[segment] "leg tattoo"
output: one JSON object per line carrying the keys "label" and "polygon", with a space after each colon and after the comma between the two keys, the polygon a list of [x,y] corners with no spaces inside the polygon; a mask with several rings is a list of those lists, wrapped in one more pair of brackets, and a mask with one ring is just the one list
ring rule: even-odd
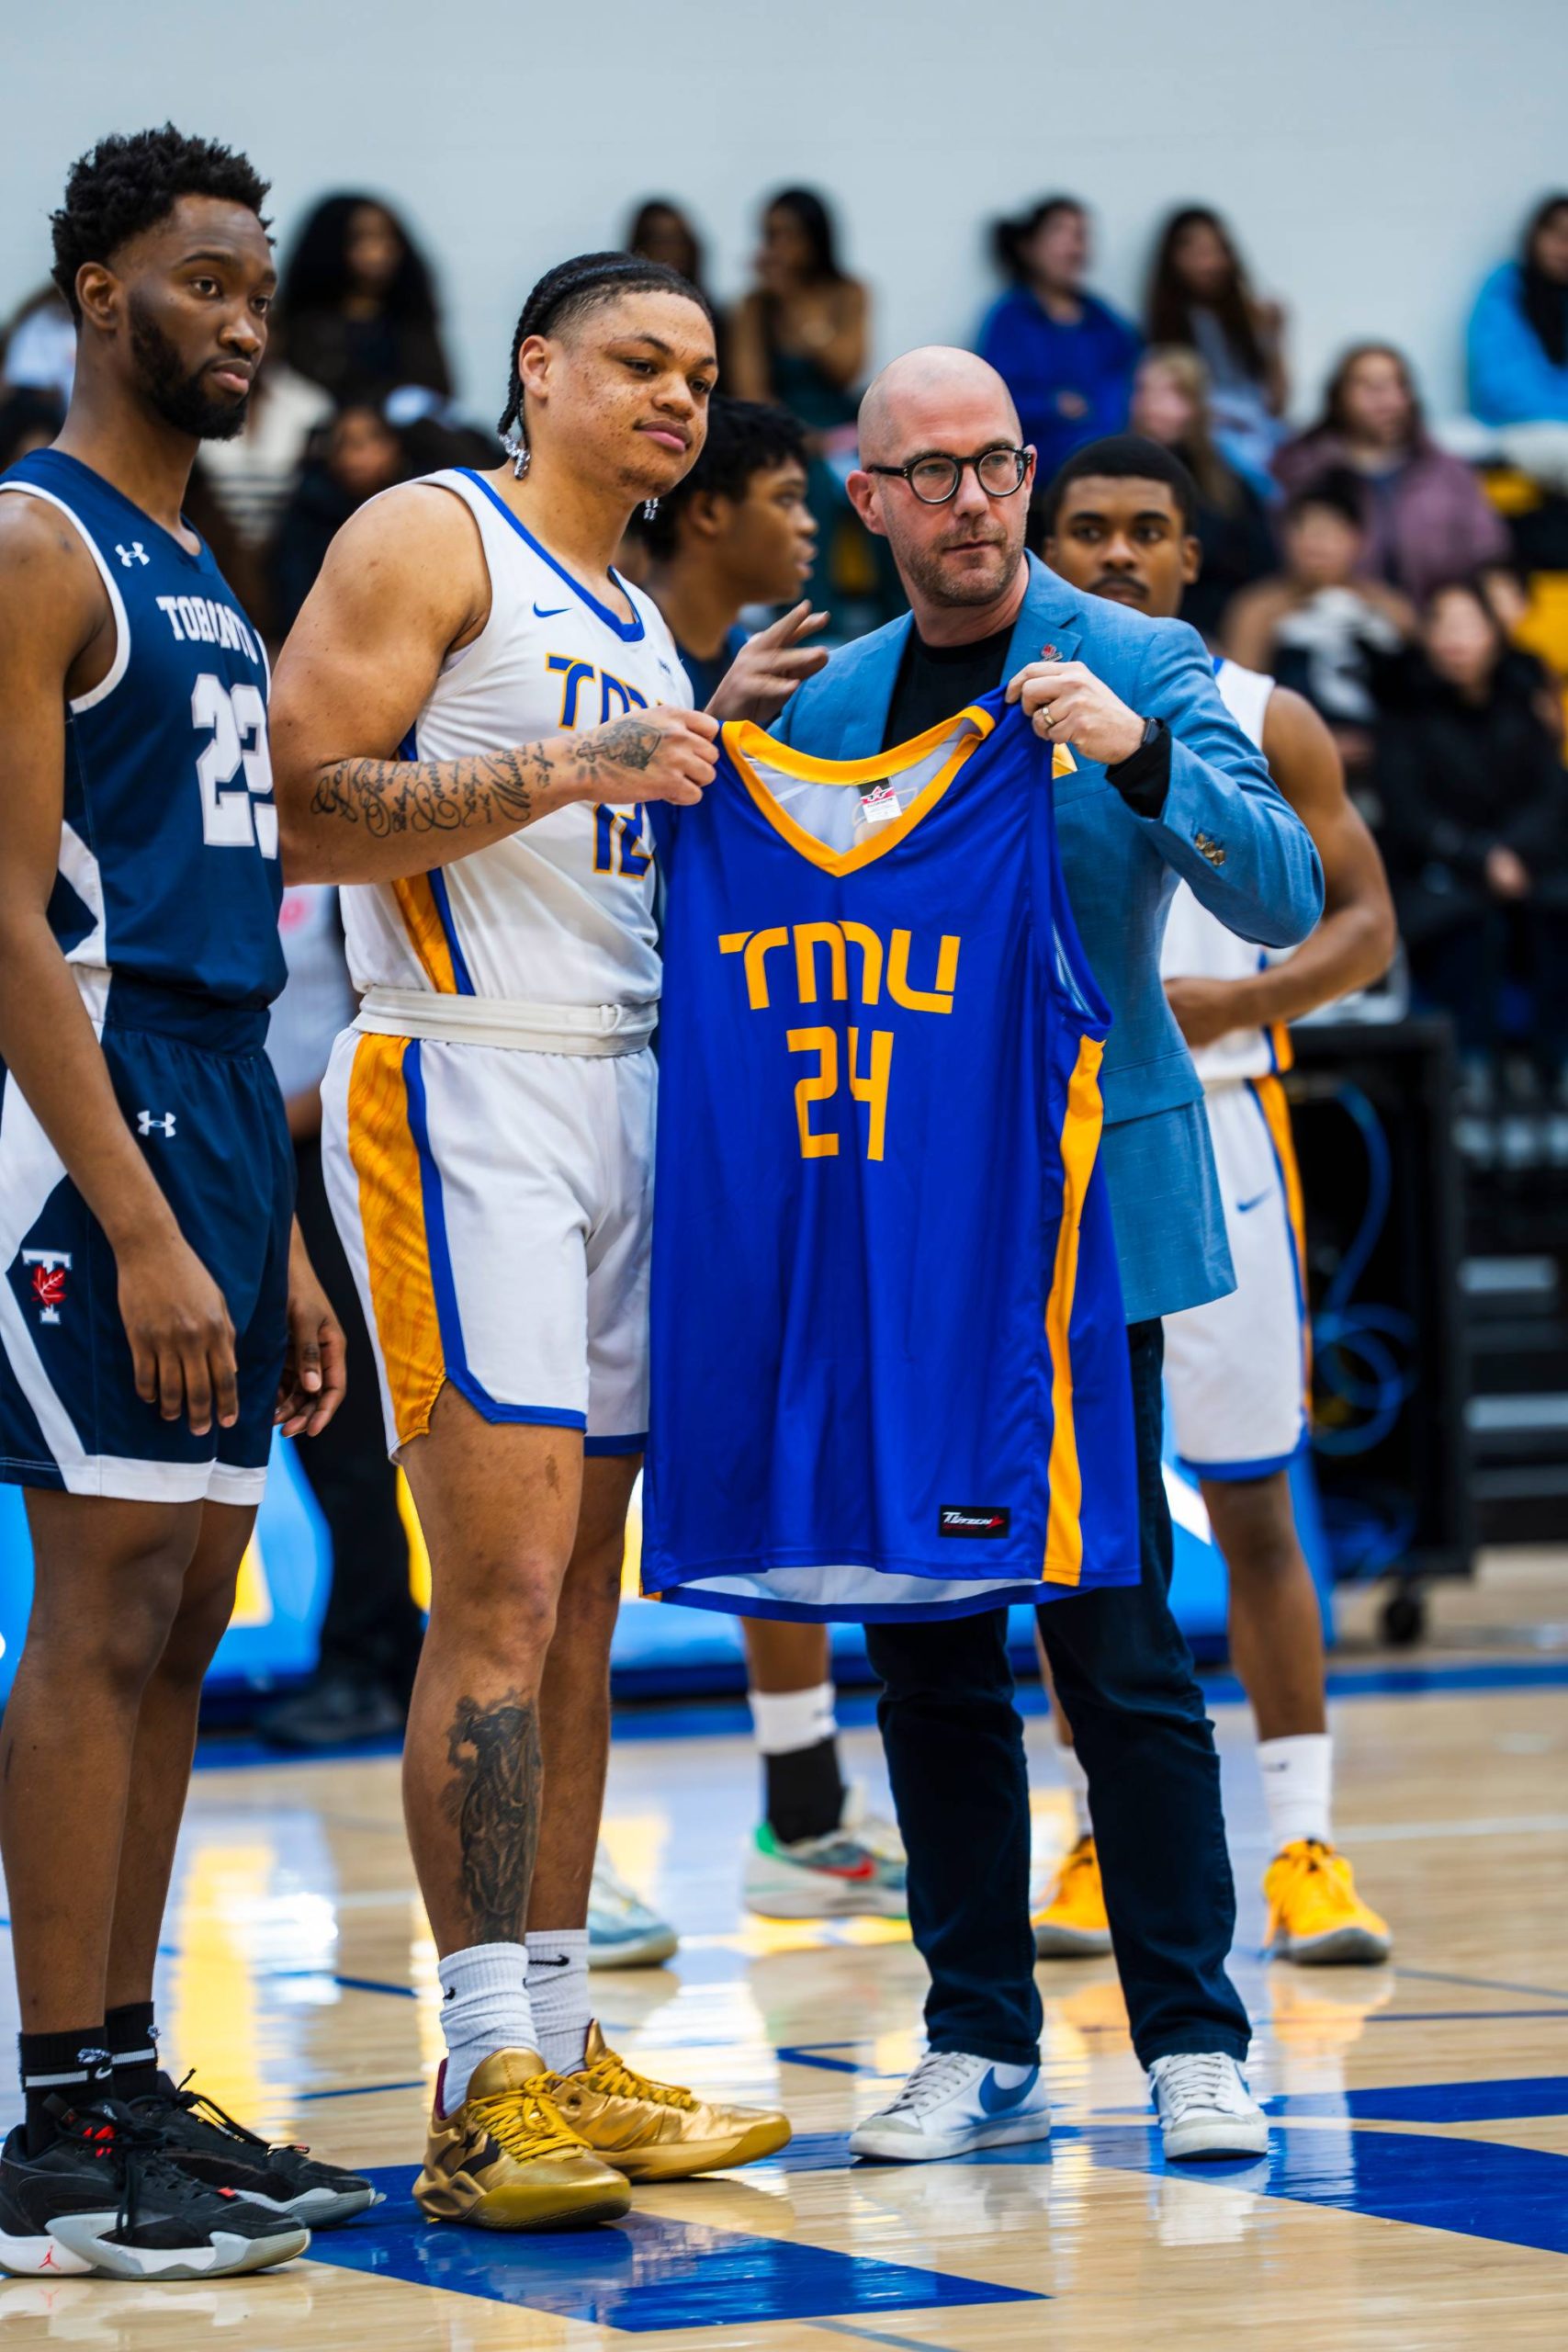
{"label": "leg tattoo", "polygon": [[513,1690],[485,1706],[467,1696],[460,1700],[448,1729],[448,1758],[456,1778],[447,1786],[445,1809],[459,1838],[459,1885],[475,1942],[522,1942],[538,1837],[542,1779],[542,1759],[536,1703]]}

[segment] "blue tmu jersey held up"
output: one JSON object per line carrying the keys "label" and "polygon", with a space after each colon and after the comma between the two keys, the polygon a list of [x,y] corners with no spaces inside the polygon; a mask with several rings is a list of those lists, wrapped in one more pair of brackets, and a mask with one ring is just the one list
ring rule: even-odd
{"label": "blue tmu jersey held up", "polygon": [[177,990],[220,1004],[265,1006],[281,990],[286,972],[276,928],[281,886],[266,723],[268,676],[265,650],[205,546],[195,556],[89,467],[51,448],[27,456],[0,478],[0,486],[48,503],[82,536],[101,576],[115,624],[115,652],[106,678],[67,709],[62,843],[49,921],[69,961],[85,973],[107,971],[115,981]]}
{"label": "blue tmu jersey held up", "polygon": [[863,763],[815,761],[745,724],[726,728],[716,779],[698,808],[654,811],[668,876],[652,1303],[652,1399],[642,1567],[646,1592],[741,1613],[822,1619],[945,1615],[1137,1580],[1137,1514],[1127,1346],[1109,1209],[1095,1166],[1101,1122],[1098,1074],[1109,1017],[1078,945],[1056,861],[1049,750],[990,696],[930,734]]}

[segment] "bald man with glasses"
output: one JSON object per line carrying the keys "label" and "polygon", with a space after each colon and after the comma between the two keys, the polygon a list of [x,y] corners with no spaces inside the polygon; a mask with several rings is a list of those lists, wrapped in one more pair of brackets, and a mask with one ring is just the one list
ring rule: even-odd
{"label": "bald man with glasses", "polygon": [[[1250,2025],[1224,1969],[1235,1917],[1213,1735],[1188,1649],[1168,1605],[1173,1547],[1161,1468],[1161,1317],[1235,1287],[1199,1081],[1158,979],[1166,906],[1179,878],[1233,931],[1271,947],[1299,943],[1322,910],[1322,872],[1311,840],[1219,696],[1207,654],[1193,630],[1074,591],[1024,550],[1034,463],[1003,379],[972,354],[935,347],[907,354],[873,381],[860,413],[861,464],[847,486],[863,522],[889,542],[912,613],[835,654],[784,704],[770,696],[751,711],[778,739],[820,757],[855,761],[912,738],[1005,682],[1042,737],[1072,747],[1077,771],[1054,786],[1062,862],[1082,941],[1115,1019],[1102,1069],[1105,1166],[1116,1230],[1134,1392],[1143,1558],[1140,1587],[1057,1601],[1045,1628],[1056,1685],[1089,1773],[1111,1932],[1137,2055],[1150,2073],[1168,2158],[1261,2154],[1267,2127],[1242,2075]],[[945,1623],[867,1626],[893,1792],[907,1849],[910,1927],[933,1979],[927,2005],[928,2052],[897,2097],[851,2135],[856,2154],[916,2161],[1048,2136],[1029,1899],[1030,1813],[1022,1740],[1000,1612]]]}

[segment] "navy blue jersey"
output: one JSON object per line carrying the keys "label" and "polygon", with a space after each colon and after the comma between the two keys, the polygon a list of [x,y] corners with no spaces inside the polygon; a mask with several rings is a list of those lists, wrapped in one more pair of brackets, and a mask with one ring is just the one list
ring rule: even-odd
{"label": "navy blue jersey", "polygon": [[0,489],[42,499],[69,516],[93,554],[113,611],[117,650],[103,683],[68,707],[63,819],[58,877],[49,911],[52,931],[72,964],[195,995],[221,1004],[264,1006],[278,994],[287,975],[277,929],[281,881],[266,725],[268,674],[264,649],[205,546],[195,556],[90,468],[52,448],[27,456],[0,479]]}
{"label": "navy blue jersey", "polygon": [[1057,865],[1049,752],[996,695],[914,741],[858,763],[817,761],[745,724],[725,728],[716,777],[697,808],[652,811],[668,880],[652,1289],[652,1392],[642,1567],[645,1591],[740,1613],[817,1618],[948,1614],[1137,1580],[1138,1540],[1128,1351],[1109,1208],[1096,1167],[1100,1122],[1098,1074],[1109,1017],[1079,948]]}

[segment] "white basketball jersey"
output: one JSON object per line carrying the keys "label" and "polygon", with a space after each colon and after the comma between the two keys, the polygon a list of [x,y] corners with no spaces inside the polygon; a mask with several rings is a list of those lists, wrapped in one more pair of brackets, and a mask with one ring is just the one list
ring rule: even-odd
{"label": "white basketball jersey", "polygon": [[[1161,978],[1193,977],[1218,979],[1243,979],[1254,977],[1273,960],[1268,951],[1231,932],[1201,902],[1185,882],[1179,882],[1169,906],[1160,960]],[[1192,1054],[1194,1064],[1204,1085],[1262,1076],[1290,1068],[1292,1055],[1287,1028],[1281,1023],[1236,1030]],[[1224,702],[1243,730],[1261,750],[1265,715],[1276,681],[1226,659],[1216,666],[1216,683]]]}
{"label": "white basketball jersey", "polygon": [[[650,1013],[660,989],[654,910],[654,850],[640,807],[581,804],[557,810],[501,842],[441,865],[442,834],[431,833],[432,871],[397,883],[345,887],[341,899],[351,967],[357,988],[480,1000],[523,1007]],[[633,611],[629,622],[597,598],[527,530],[479,474],[454,469],[426,478],[467,504],[480,533],[491,584],[490,616],[477,639],[449,655],[403,749],[406,758],[445,761],[533,742],[567,729],[592,727],[655,703],[690,707],[693,694],[666,625],[650,599],[615,576]]]}

